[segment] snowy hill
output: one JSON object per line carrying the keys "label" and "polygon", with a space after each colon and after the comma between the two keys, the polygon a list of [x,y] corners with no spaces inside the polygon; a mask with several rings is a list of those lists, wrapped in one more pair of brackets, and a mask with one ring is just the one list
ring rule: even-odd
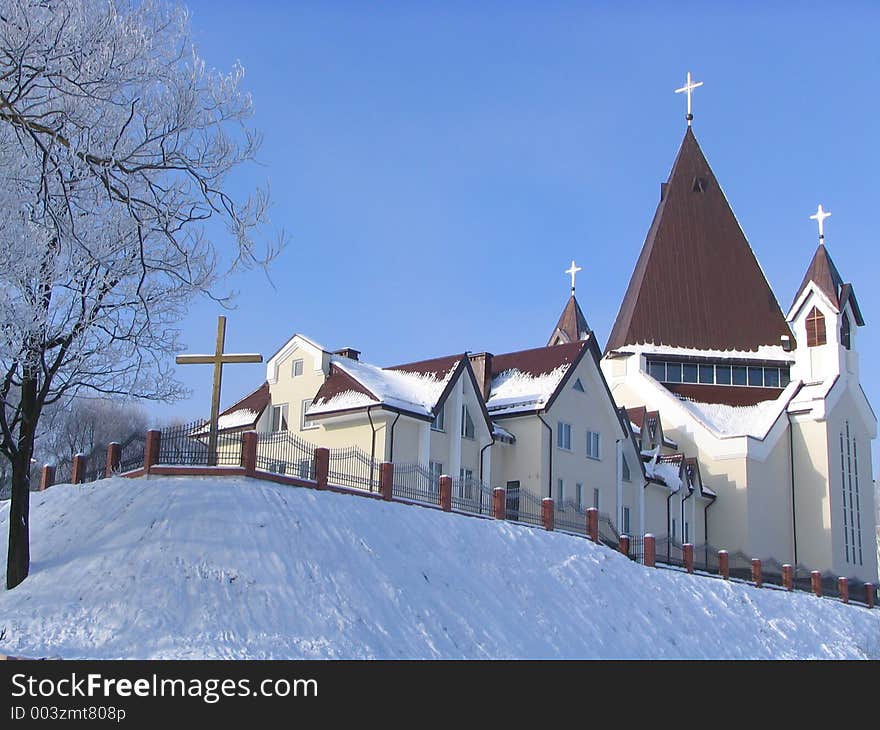
{"label": "snowy hill", "polygon": [[[32,566],[30,579],[12,591],[0,590],[0,630],[7,629],[0,654],[75,658],[492,658],[515,657],[574,658],[880,658],[880,611],[841,605],[837,601],[689,576],[676,571],[644,568],[586,540],[524,527],[336,494],[271,485],[249,479],[157,478],[132,480],[112,479],[81,486],[60,485],[32,496]],[[9,503],[0,506],[3,567]]]}

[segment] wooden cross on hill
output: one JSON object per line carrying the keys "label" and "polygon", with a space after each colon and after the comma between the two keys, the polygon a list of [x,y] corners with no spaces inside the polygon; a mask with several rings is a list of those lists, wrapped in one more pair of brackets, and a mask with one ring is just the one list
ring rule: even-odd
{"label": "wooden cross on hill", "polygon": [[181,364],[213,364],[214,368],[208,451],[210,465],[216,465],[217,460],[218,428],[222,374],[222,368],[224,364],[235,363],[257,363],[262,362],[262,356],[258,354],[224,354],[226,323],[226,316],[220,315],[218,319],[216,346],[214,355],[181,355],[176,357],[176,363]]}

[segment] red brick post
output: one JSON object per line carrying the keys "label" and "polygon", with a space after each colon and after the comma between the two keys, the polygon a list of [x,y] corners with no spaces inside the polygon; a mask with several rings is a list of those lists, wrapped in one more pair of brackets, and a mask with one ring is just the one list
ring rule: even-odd
{"label": "red brick post", "polygon": [[71,482],[73,484],[78,484],[83,483],[84,479],[85,463],[85,456],[82,454],[76,454],[73,459],[72,467]]}
{"label": "red brick post", "polygon": [[655,536],[651,534],[646,534],[644,537],[644,565],[650,567],[655,567],[656,559],[656,545]]}
{"label": "red brick post", "polygon": [[452,508],[452,477],[448,475],[441,475],[439,480],[440,500],[440,506],[443,511],[450,512]]}
{"label": "red brick post", "polygon": [[493,518],[497,520],[506,520],[506,494],[505,489],[499,487],[493,488]]}
{"label": "red brick post", "polygon": [[752,581],[754,582],[756,587],[762,587],[762,563],[760,559],[751,559],[751,565]]}
{"label": "red brick post", "polygon": [[108,444],[107,451],[105,473],[105,477],[110,477],[119,470],[119,467],[121,455],[121,445],[117,442],[112,442]]}
{"label": "red brick post", "polygon": [[845,603],[849,603],[849,592],[848,579],[845,577],[838,577],[838,591],[841,602]]}
{"label": "red brick post", "polygon": [[789,564],[785,564],[782,568],[783,587],[787,590],[792,591],[794,586],[793,575],[793,566]]}
{"label": "red brick post", "polygon": [[314,451],[315,471],[315,480],[317,485],[317,489],[322,490],[327,488],[329,477],[329,449],[325,447],[316,447]]}
{"label": "red brick post", "polygon": [[56,467],[52,465],[45,465],[42,469],[39,491],[43,491],[54,484],[56,469]]}
{"label": "red brick post", "polygon": [[729,570],[729,554],[727,550],[718,550],[719,566],[719,573],[724,580],[729,580],[730,573]]}
{"label": "red brick post", "polygon": [[598,510],[595,508],[588,508],[586,512],[587,530],[587,535],[592,541],[597,543],[599,542],[598,529]]}
{"label": "red brick post", "polygon": [[380,492],[384,501],[391,501],[393,497],[393,472],[394,468],[392,462],[382,462],[380,466]]}
{"label": "red brick post", "polygon": [[625,556],[629,557],[630,545],[630,540],[629,536],[625,535],[621,535],[619,541],[619,551]]}
{"label": "red brick post", "polygon": [[817,570],[811,571],[811,585],[813,593],[818,597],[822,597],[821,573]]}
{"label": "red brick post", "polygon": [[155,429],[147,430],[146,437],[144,463],[145,472],[149,474],[150,468],[158,463],[160,450],[161,432]]}
{"label": "red brick post", "polygon": [[551,531],[554,530],[555,524],[554,502],[552,498],[548,497],[542,499],[542,524],[545,530]]}
{"label": "red brick post", "polygon": [[864,584],[866,595],[866,600],[867,606],[870,610],[874,607],[875,597],[875,585],[871,583],[866,583]]}
{"label": "red brick post", "polygon": [[257,431],[247,431],[242,434],[242,466],[247,476],[254,476],[256,471],[256,465],[257,443],[258,438]]}
{"label": "red brick post", "polygon": [[682,545],[683,561],[686,569],[688,573],[694,573],[694,565],[693,544],[686,543]]}

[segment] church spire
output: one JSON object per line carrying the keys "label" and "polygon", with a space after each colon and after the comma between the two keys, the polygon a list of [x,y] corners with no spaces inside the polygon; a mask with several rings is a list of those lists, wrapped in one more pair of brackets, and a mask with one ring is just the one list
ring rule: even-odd
{"label": "church spire", "polygon": [[571,276],[571,295],[548,341],[549,346],[589,339],[591,331],[583,313],[575,297],[575,278],[577,273],[583,270],[572,260],[570,268],[564,272]]}
{"label": "church spire", "polygon": [[704,82],[693,82],[690,70],[688,72],[685,86],[675,90],[675,93],[685,93],[687,97],[687,113],[686,118],[688,127],[691,127],[693,119],[692,106],[692,94],[695,89],[703,85]]}

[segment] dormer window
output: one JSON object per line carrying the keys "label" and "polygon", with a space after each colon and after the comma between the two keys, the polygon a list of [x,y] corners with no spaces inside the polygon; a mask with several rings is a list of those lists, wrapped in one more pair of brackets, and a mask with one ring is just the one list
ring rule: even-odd
{"label": "dormer window", "polygon": [[431,429],[439,432],[445,431],[445,405],[440,408],[431,424]]}
{"label": "dormer window", "polygon": [[843,312],[841,322],[840,335],[841,345],[847,350],[851,349],[851,336],[850,321],[846,313]]}
{"label": "dormer window", "polygon": [[820,346],[826,344],[826,340],[825,317],[818,308],[814,306],[807,317],[806,321],[807,339],[807,343],[808,347]]}

